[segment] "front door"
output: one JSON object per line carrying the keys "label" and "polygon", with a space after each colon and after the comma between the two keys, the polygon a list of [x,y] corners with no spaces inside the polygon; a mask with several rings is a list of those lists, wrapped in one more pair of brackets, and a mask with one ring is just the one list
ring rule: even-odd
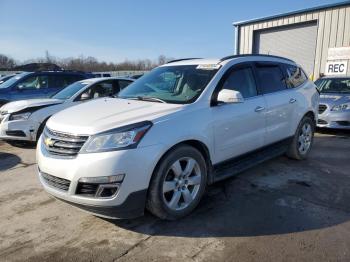
{"label": "front door", "polygon": [[243,64],[230,69],[224,75],[219,85],[219,89],[229,89],[239,91],[242,95],[244,99],[243,103],[219,104],[212,107],[212,116],[214,124],[215,150],[215,156],[214,163],[218,163],[254,150],[263,147],[265,143],[266,127],[266,103],[264,97],[258,94],[253,69],[250,64]]}

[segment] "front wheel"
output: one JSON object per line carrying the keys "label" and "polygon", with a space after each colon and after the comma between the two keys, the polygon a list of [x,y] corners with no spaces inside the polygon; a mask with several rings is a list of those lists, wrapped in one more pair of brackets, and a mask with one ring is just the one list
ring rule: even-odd
{"label": "front wheel", "polygon": [[190,146],[185,145],[181,145],[165,155],[156,169],[151,180],[147,202],[147,209],[153,214],[162,219],[173,220],[183,217],[189,214],[198,204],[205,191],[207,176],[207,170],[205,161],[201,153],[196,149]]}
{"label": "front wheel", "polygon": [[293,159],[300,160],[302,160],[306,158],[310,151],[313,143],[314,134],[315,126],[313,119],[308,116],[305,116],[300,122],[295,134],[293,138],[293,140],[289,147],[287,152],[287,156]]}

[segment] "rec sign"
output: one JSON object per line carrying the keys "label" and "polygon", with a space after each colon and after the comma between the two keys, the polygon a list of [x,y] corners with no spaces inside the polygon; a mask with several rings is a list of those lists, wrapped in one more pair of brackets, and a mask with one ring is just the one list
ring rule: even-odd
{"label": "rec sign", "polygon": [[337,62],[327,62],[326,64],[325,75],[345,75],[347,72],[347,61],[339,61]]}

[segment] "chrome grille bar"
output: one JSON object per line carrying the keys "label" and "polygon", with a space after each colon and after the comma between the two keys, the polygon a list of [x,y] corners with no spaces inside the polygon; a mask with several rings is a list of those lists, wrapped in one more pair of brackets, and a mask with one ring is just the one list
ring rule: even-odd
{"label": "chrome grille bar", "polygon": [[70,157],[75,157],[79,152],[82,147],[87,140],[89,136],[83,136],[75,135],[53,131],[47,128],[45,128],[43,135],[43,141],[46,149],[50,154],[54,155]]}

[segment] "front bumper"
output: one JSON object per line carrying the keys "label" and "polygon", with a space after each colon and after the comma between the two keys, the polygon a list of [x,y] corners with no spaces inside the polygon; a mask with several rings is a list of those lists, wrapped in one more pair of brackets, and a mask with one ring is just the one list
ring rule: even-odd
{"label": "front bumper", "polygon": [[0,139],[3,140],[9,140],[30,141],[35,142],[36,140],[36,133],[40,125],[41,124],[30,119],[26,120],[24,120],[8,121],[9,115],[6,115],[0,122]]}
{"label": "front bumper", "polygon": [[[161,155],[162,145],[156,145],[133,149],[99,153],[83,154],[79,154],[74,158],[69,159],[51,155],[46,149],[40,137],[37,148],[37,159],[39,171],[39,179],[45,190],[50,194],[73,205],[102,217],[115,218],[132,218],[143,214],[145,205],[147,191],[152,173]],[[100,198],[83,196],[77,193],[79,179],[83,177],[93,177],[119,175],[117,174],[125,174],[124,179],[115,195],[109,198]],[[48,174],[58,178],[70,181],[68,189],[64,191],[47,183],[40,172]]]}
{"label": "front bumper", "polygon": [[344,129],[350,129],[350,111],[333,111],[327,110],[321,114],[320,115],[319,113],[317,126],[321,128],[325,128]]}

